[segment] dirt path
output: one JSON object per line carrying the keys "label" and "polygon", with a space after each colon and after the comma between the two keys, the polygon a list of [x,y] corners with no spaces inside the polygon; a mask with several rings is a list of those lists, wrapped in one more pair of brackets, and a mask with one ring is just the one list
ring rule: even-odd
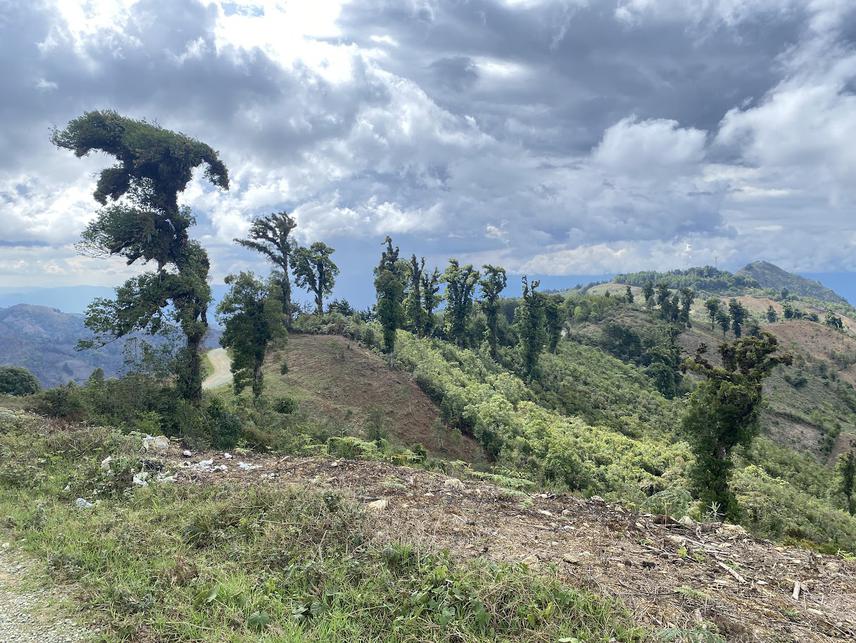
{"label": "dirt path", "polygon": [[4,643],[74,643],[91,639],[94,634],[59,614],[54,604],[57,598],[54,592],[43,588],[33,589],[29,585],[35,574],[32,563],[21,555],[10,548],[7,543],[0,543],[0,640]]}
{"label": "dirt path", "polygon": [[206,353],[214,369],[212,373],[203,381],[202,385],[203,389],[213,389],[230,384],[232,381],[232,375],[230,371],[230,359],[227,352],[224,348],[215,348]]}
{"label": "dirt path", "polygon": [[[304,458],[246,456],[245,461],[259,467],[248,471],[217,454],[202,454],[185,461],[175,451],[169,468],[177,468],[179,483],[208,483],[218,480],[242,483],[300,483],[343,491],[368,507],[376,521],[376,534],[381,541],[406,540],[449,551],[462,559],[481,558],[556,569],[569,583],[621,599],[639,621],[655,630],[675,629],[684,632],[712,623],[728,641],[856,641],[856,561],[780,546],[748,536],[742,528],[730,525],[660,524],[662,517],[633,513],[597,500],[585,501],[569,495],[521,494],[473,479],[459,480],[428,472],[374,462]],[[200,471],[190,463],[205,458],[227,466],[226,471]]]}

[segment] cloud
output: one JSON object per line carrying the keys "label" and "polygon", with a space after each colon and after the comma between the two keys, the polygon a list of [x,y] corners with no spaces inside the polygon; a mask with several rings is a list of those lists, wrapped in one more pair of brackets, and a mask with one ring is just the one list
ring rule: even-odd
{"label": "cloud", "polygon": [[[393,234],[404,252],[424,254],[435,261],[490,259],[522,271],[597,273],[716,260],[736,265],[761,257],[812,270],[853,267],[854,139],[856,132],[856,7],[843,0],[709,0],[499,1],[330,1],[102,0],[95,2],[4,3],[0,25],[2,128],[0,132],[1,282],[52,282],[57,265],[68,282],[104,283],[97,260],[73,261],[72,245],[93,213],[94,176],[110,159],[96,156],[82,160],[49,145],[50,130],[88,109],[111,108],[196,136],[219,150],[231,173],[232,190],[223,194],[196,178],[183,197],[198,215],[196,234],[210,251],[215,280],[234,269],[265,268],[259,259],[232,244],[256,215],[287,208],[298,218],[300,241],[323,239],[336,246],[346,268],[368,277],[384,234]],[[28,251],[32,262],[15,272]]]}

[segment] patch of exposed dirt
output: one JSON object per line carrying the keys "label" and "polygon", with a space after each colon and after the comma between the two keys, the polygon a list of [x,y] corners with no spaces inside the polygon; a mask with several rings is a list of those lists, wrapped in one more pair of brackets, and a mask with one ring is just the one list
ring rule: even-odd
{"label": "patch of exposed dirt", "polygon": [[[478,480],[449,478],[442,475],[375,462],[283,457],[251,457],[245,462],[258,468],[243,470],[221,456],[206,454],[182,460],[176,448],[171,457],[180,484],[206,484],[218,481],[242,484],[297,483],[343,491],[368,507],[375,522],[377,538],[383,542],[403,539],[433,548],[447,549],[462,560],[477,558],[555,567],[569,583],[620,599],[630,608],[639,622],[654,628],[692,628],[711,621],[729,641],[840,641],[856,639],[856,562],[793,548],[781,547],[749,536],[739,527],[728,525],[677,524],[664,517],[634,513],[595,499],[587,501],[566,494],[520,494]],[[205,457],[228,468],[224,471],[201,471],[189,463]]]}
{"label": "patch of exposed dirt", "polygon": [[[408,373],[392,369],[380,356],[341,336],[292,334],[283,353],[271,355],[265,367],[265,383],[269,392],[293,395],[299,402],[300,408],[316,419],[344,424],[364,434],[372,427],[404,446],[422,444],[431,455],[477,463],[485,461],[484,452],[475,440],[443,425],[437,406],[418,386]],[[288,366],[288,373],[280,374],[280,368],[283,358]]]}

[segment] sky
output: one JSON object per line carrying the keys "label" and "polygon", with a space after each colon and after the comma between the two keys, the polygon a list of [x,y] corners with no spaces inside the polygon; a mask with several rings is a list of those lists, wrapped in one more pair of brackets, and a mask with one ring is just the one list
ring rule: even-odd
{"label": "sky", "polygon": [[200,171],[182,197],[199,221],[193,233],[211,253],[213,282],[239,270],[267,271],[263,260],[233,243],[254,217],[285,209],[297,218],[300,243],[322,240],[335,247],[344,285],[367,283],[388,233],[405,254],[425,255],[430,266],[454,257],[476,264],[497,263],[518,274],[589,275],[712,264],[733,269],[760,258],[797,272],[824,273],[856,270],[856,2],[848,0],[420,0],[303,1],[141,0],[37,1],[0,0],[0,287],[115,286],[138,269],[118,261],[80,256],[73,246],[97,207],[92,197],[98,172],[113,162],[98,153],[82,159],[50,145],[50,132],[87,110],[108,108],[188,134],[216,148],[231,173],[228,193],[206,183]]}

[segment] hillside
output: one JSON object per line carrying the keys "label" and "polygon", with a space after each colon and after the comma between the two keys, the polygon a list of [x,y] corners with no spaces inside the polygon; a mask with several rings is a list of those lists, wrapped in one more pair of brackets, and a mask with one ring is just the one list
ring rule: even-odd
{"label": "hillside", "polygon": [[[269,355],[264,367],[267,393],[274,398],[284,396],[294,399],[301,415],[325,428],[331,434],[357,435],[369,439],[383,438],[405,448],[420,444],[433,456],[479,464],[486,458],[479,445],[472,439],[443,425],[438,408],[406,373],[394,369],[377,354],[341,336],[330,335],[291,334],[283,351]],[[280,372],[283,361],[289,366],[286,373]]]}
{"label": "hillside", "polygon": [[[770,544],[728,524],[677,521],[563,493],[528,492],[501,487],[461,471],[459,477],[372,461],[241,453],[237,459],[213,450],[184,453],[179,441],[141,451],[140,439],[88,426],[57,426],[36,416],[0,413],[0,449],[17,448],[16,471],[23,471],[41,459],[51,463],[44,475],[28,481],[13,472],[0,475],[0,504],[12,542],[49,561],[52,574],[79,583],[74,589],[89,619],[113,640],[302,640],[575,641],[840,641],[856,636],[856,561]],[[137,485],[124,472],[140,469],[153,472]],[[76,497],[96,501],[85,509],[75,508]],[[71,455],[69,443],[86,447]]]}
{"label": "hillside", "polygon": [[49,387],[65,384],[69,381],[82,382],[97,368],[101,368],[109,376],[115,376],[121,371],[123,364],[122,344],[118,342],[103,348],[77,351],[75,346],[79,340],[91,336],[83,324],[83,316],[65,313],[53,308],[23,304],[0,309],[0,364],[5,364],[25,367],[32,371],[44,386]]}
{"label": "hillside", "polygon": [[757,261],[749,264],[735,274],[756,281],[761,288],[773,290],[779,292],[786,290],[795,295],[814,299],[825,302],[843,304],[848,304],[847,300],[842,297],[832,290],[817,282],[786,271],[766,261]]}

